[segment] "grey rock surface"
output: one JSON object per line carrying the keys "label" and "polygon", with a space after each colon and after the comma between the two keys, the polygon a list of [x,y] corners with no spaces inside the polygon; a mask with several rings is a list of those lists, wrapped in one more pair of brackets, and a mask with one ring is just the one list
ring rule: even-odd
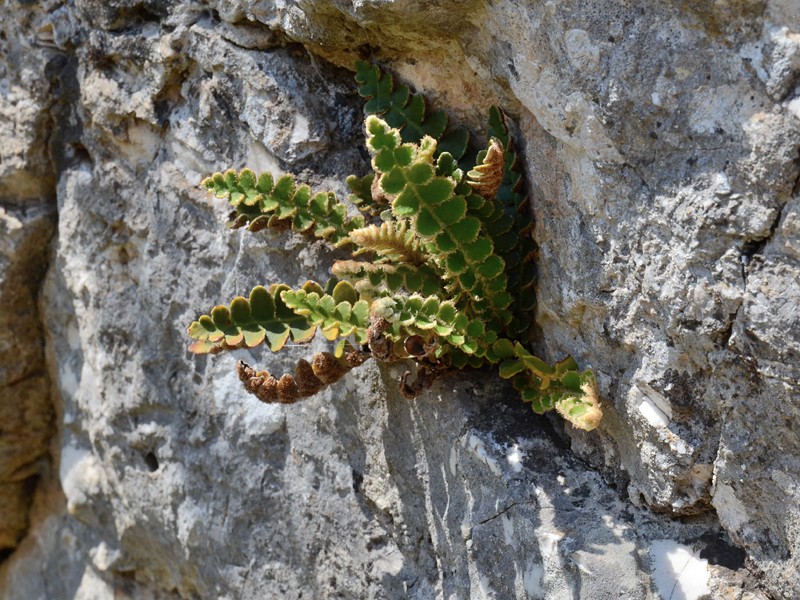
{"label": "grey rock surface", "polygon": [[[0,284],[0,324],[37,333],[4,337],[0,344],[0,500],[8,482],[28,486],[0,509],[0,546],[13,548],[30,522],[28,535],[0,567],[0,596],[7,598],[660,598],[800,598],[800,437],[800,9],[794,0],[706,2],[364,1],[179,3],[81,0],[5,6],[0,69],[0,282],[13,281],[11,265],[22,265],[24,286]],[[480,134],[489,104],[501,105],[515,123],[529,181],[539,247],[538,350],[552,360],[569,353],[597,371],[606,416],[600,429],[587,435],[535,416],[494,375],[446,381],[410,404],[395,391],[396,372],[366,365],[323,394],[291,407],[262,406],[241,390],[232,369],[238,357],[279,370],[297,355],[187,356],[184,328],[199,313],[260,283],[324,279],[333,253],[294,236],[224,231],[225,208],[196,187],[203,175],[230,167],[292,172],[314,186],[344,193],[344,176],[368,171],[361,129],[361,106],[349,71],[358,56],[381,62]],[[53,197],[59,219],[48,259],[47,249]],[[50,266],[41,291],[35,266],[47,258]],[[21,449],[23,471],[4,471]],[[20,376],[33,391],[7,393]]]}

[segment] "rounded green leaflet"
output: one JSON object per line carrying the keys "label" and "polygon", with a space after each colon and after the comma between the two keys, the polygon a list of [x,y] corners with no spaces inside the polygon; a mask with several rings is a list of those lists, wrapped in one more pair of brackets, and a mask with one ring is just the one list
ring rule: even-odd
{"label": "rounded green leaflet", "polygon": [[399,132],[395,129],[390,129],[379,119],[373,115],[369,115],[366,120],[366,128],[369,135],[367,143],[377,152],[383,149],[387,149],[392,150],[401,143]]}
{"label": "rounded green leaflet", "polygon": [[514,342],[506,338],[497,339],[493,344],[493,350],[499,359],[504,359],[511,358],[515,356]]}
{"label": "rounded green leaflet", "polygon": [[504,273],[499,274],[501,275],[487,281],[483,280],[485,291],[493,297],[493,298],[500,293],[505,291],[507,287],[507,279]]}
{"label": "rounded green leaflet", "polygon": [[233,329],[233,324],[231,318],[231,314],[229,310],[226,306],[220,305],[213,308],[211,312],[211,317],[217,329],[227,334],[229,332]]}
{"label": "rounded green leaflet", "polygon": [[239,328],[232,322],[231,314],[228,308],[224,306],[216,306],[211,312],[211,316],[217,328],[225,334],[224,340],[226,344],[233,346],[240,344],[243,339],[243,335]]}
{"label": "rounded green leaflet", "polygon": [[264,325],[266,339],[268,340],[270,349],[274,352],[278,352],[284,347],[290,336],[290,328],[284,323],[274,320]]}
{"label": "rounded green leaflet", "polygon": [[467,270],[458,276],[458,280],[461,287],[466,291],[472,291],[475,287],[477,283],[477,279],[475,273],[471,271]]}
{"label": "rounded green leaflet", "polygon": [[396,197],[392,204],[392,211],[396,217],[409,217],[415,215],[419,210],[419,199],[410,187],[407,187]]}
{"label": "rounded green leaflet", "polygon": [[466,217],[450,226],[450,233],[452,237],[456,239],[462,244],[469,244],[475,241],[480,231],[480,221],[473,217]]}
{"label": "rounded green leaflet", "polygon": [[238,296],[231,301],[230,310],[232,320],[237,326],[247,325],[253,321],[249,302],[245,298]]}
{"label": "rounded green leaflet", "polygon": [[352,307],[351,302],[343,301],[336,304],[333,313],[333,318],[341,324],[345,324],[349,323],[351,317]]}
{"label": "rounded green leaflet", "polygon": [[282,297],[282,293],[286,291],[291,291],[291,288],[287,285],[281,284],[279,285],[274,285],[270,286],[270,291],[273,297],[275,305],[275,314],[276,318],[283,321],[287,321],[295,315],[294,311],[286,305]]}
{"label": "rounded green leaflet", "polygon": [[410,291],[418,291],[421,289],[423,282],[423,277],[419,272],[415,271],[409,271],[404,273],[403,272],[404,284],[405,288]]}
{"label": "rounded green leaflet", "polygon": [[450,176],[459,167],[453,155],[449,152],[445,150],[442,150],[436,162],[436,170],[438,175],[443,176]]}
{"label": "rounded green leaflet", "polygon": [[316,307],[317,311],[324,316],[327,317],[333,316],[335,311],[336,303],[333,297],[329,295],[324,295],[326,296],[321,297]]}
{"label": "rounded green leaflet", "polygon": [[286,290],[281,292],[281,298],[285,305],[296,314],[302,315],[306,315],[309,313],[308,304],[309,300],[308,299],[309,296],[315,294],[315,292],[307,292],[302,289],[298,290]]}
{"label": "rounded green leaflet", "polygon": [[448,254],[454,251],[458,246],[457,239],[452,238],[449,232],[443,232],[437,236],[435,240],[436,248],[441,254]]}
{"label": "rounded green leaflet", "polygon": [[442,177],[436,177],[418,187],[417,192],[426,204],[438,204],[450,198],[453,194],[455,185],[451,179]]}
{"label": "rounded green leaflet", "polygon": [[464,255],[459,252],[454,252],[447,257],[446,261],[447,269],[452,273],[457,275],[467,270],[467,263],[465,259]]}
{"label": "rounded green leaflet", "polygon": [[312,194],[311,188],[308,185],[304,184],[296,188],[293,196],[291,202],[300,208],[307,208]]}
{"label": "rounded green leaflet", "polygon": [[367,327],[369,324],[369,303],[364,300],[360,300],[353,305],[352,314],[359,327]]}
{"label": "rounded green leaflet", "polygon": [[568,371],[561,376],[560,381],[565,387],[573,391],[580,392],[581,390],[581,379],[579,373],[572,371]]}
{"label": "rounded green leaflet", "polygon": [[440,139],[447,126],[448,120],[446,113],[442,111],[436,111],[428,116],[428,118],[424,121],[422,129],[425,134],[430,136],[435,139]]}
{"label": "rounded green leaflet", "polygon": [[388,194],[397,194],[401,192],[406,185],[406,174],[403,169],[397,167],[393,167],[381,177],[380,182],[381,188]]}
{"label": "rounded green leaflet", "polygon": [[355,304],[358,300],[358,293],[350,282],[346,281],[339,281],[333,289],[332,296],[337,303],[346,302],[350,304]]}
{"label": "rounded green leaflet", "polygon": [[395,272],[387,271],[385,279],[387,287],[393,292],[399,290],[404,284],[404,279],[403,275]]}
{"label": "rounded green leaflet", "polygon": [[470,321],[466,328],[467,333],[470,337],[479,338],[485,335],[486,329],[484,324],[481,320],[475,319]]}
{"label": "rounded green leaflet", "polygon": [[393,155],[395,164],[401,167],[408,167],[411,163],[414,157],[414,148],[412,145],[404,144],[395,149]]}
{"label": "rounded green leaflet", "polygon": [[505,233],[493,237],[497,251],[502,254],[510,251],[518,246],[520,236],[519,232],[512,229]]}
{"label": "rounded green leaflet", "polygon": [[304,211],[305,212],[299,212],[294,215],[292,222],[292,226],[294,230],[300,233],[306,232],[311,229],[315,225],[315,221],[313,217]]}
{"label": "rounded green leaflet", "polygon": [[228,170],[222,175],[223,181],[223,185],[227,188],[228,192],[235,190],[238,185],[238,176],[234,170]]}
{"label": "rounded green leaflet", "polygon": [[205,330],[205,337],[214,341],[221,339],[224,335],[222,331],[217,328],[212,318],[207,315],[203,315],[197,320],[202,329]]}
{"label": "rounded green leaflet", "polygon": [[258,180],[256,186],[257,191],[262,194],[267,194],[271,192],[273,188],[274,183],[273,176],[268,172],[264,172],[259,175]]}
{"label": "rounded green leaflet", "polygon": [[405,171],[408,182],[417,185],[421,185],[425,184],[431,180],[434,174],[433,168],[429,164],[422,162],[413,165]]}
{"label": "rounded green leaflet", "polygon": [[[481,263],[491,256],[492,252],[492,242],[487,238],[480,238],[466,245],[465,252],[472,263]],[[467,222],[469,219],[465,219]]]}
{"label": "rounded green leaflet", "polygon": [[422,207],[419,211],[415,224],[417,231],[421,236],[428,237],[432,237],[438,234],[442,231],[442,227],[436,216],[434,216],[428,208]]}
{"label": "rounded green leaflet", "polygon": [[437,315],[437,317],[442,323],[451,324],[454,322],[457,312],[454,304],[450,301],[446,301],[441,303]]}
{"label": "rounded green leaflet", "polygon": [[245,168],[240,172],[239,177],[239,184],[244,190],[255,188],[256,184],[256,178],[255,174],[252,170]]}
{"label": "rounded green leaflet", "polygon": [[475,351],[473,345],[465,345],[465,336],[455,333],[451,333],[446,339],[455,346],[459,346],[464,351],[470,354]]}
{"label": "rounded green leaflet", "polygon": [[502,274],[505,266],[503,261],[498,255],[490,255],[477,267],[478,275],[485,279],[492,279]]}
{"label": "rounded green leaflet", "polygon": [[251,315],[255,321],[263,323],[274,318],[275,312],[275,307],[273,298],[269,293],[267,289],[262,286],[257,286],[250,292],[249,302]]}
{"label": "rounded green leaflet", "polygon": [[[187,332],[191,338],[199,340],[209,340],[211,332],[198,321],[200,320],[192,322],[187,331]],[[214,326],[213,332],[216,328]],[[212,326],[213,328],[213,321]]]}
{"label": "rounded green leaflet", "polygon": [[[478,340],[467,338],[463,336],[460,336],[461,343],[460,344],[460,348],[465,352],[470,355],[474,355],[480,348]],[[453,343],[455,343],[452,335],[447,339]]]}
{"label": "rounded green leaflet", "polygon": [[439,299],[435,296],[430,296],[425,299],[419,309],[419,313],[427,317],[434,317],[438,312],[440,307],[440,303]]}
{"label": "rounded green leaflet", "polygon": [[324,218],[330,211],[330,207],[332,199],[330,194],[323,192],[316,192],[311,199],[309,203],[309,210],[315,218]]}
{"label": "rounded green leaflet", "polygon": [[387,173],[397,167],[393,150],[389,148],[383,148],[374,157],[372,162],[373,164],[373,168],[379,173]]}
{"label": "rounded green leaflet", "polygon": [[448,226],[458,222],[464,218],[466,214],[466,202],[464,198],[460,196],[456,196],[440,203],[434,206],[434,210],[437,218],[443,225]]}
{"label": "rounded green leaflet", "polygon": [[290,175],[287,174],[280,177],[276,183],[272,194],[281,200],[287,201],[291,198],[295,190],[294,178]]}
{"label": "rounded green leaflet", "polygon": [[255,347],[263,343],[266,337],[266,330],[256,324],[251,324],[242,328],[242,332],[246,346],[251,347],[249,348]]}

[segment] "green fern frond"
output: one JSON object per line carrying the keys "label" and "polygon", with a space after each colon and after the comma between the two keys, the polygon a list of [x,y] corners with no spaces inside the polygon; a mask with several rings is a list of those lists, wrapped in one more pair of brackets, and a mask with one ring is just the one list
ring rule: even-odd
{"label": "green fern frond", "polygon": [[366,113],[382,117],[390,126],[401,130],[403,142],[418,142],[425,136],[429,136],[439,141],[439,152],[448,152],[457,160],[464,156],[469,143],[469,135],[465,128],[456,128],[445,134],[448,123],[448,116],[442,111],[426,112],[426,102],[422,94],[411,94],[408,86],[402,84],[396,87],[391,73],[382,73],[378,67],[367,62],[359,61],[356,65],[356,80],[360,85],[358,93],[367,100],[364,109]]}
{"label": "green fern frond", "polygon": [[[188,327],[188,335],[196,341],[188,347],[190,351],[197,354],[216,353],[220,351],[246,347],[252,348],[266,342],[272,351],[276,352],[283,348],[290,338],[294,343],[304,343],[313,338],[316,328],[306,318],[287,307],[281,297],[282,292],[291,289],[284,285],[273,285],[268,289],[258,285],[251,292],[248,300],[241,296],[233,299],[229,307],[222,305],[216,306],[210,311],[210,315],[202,315]],[[303,286],[303,290],[315,291],[319,286],[310,282]]]}
{"label": "green fern frond", "polygon": [[509,327],[509,334],[517,336],[526,335],[530,325],[529,315],[535,307],[534,287],[536,279],[536,270],[534,260],[537,248],[531,234],[533,226],[533,218],[527,196],[522,191],[523,176],[518,164],[518,158],[502,112],[496,107],[490,107],[488,138],[499,140],[504,150],[505,167],[502,182],[495,195],[494,209],[487,219],[487,227],[494,242],[496,250],[504,259],[508,276],[509,291],[514,299],[513,309],[515,317]]}
{"label": "green fern frond", "polygon": [[589,370],[580,372],[577,364],[571,356],[552,366],[529,352],[518,341],[514,346],[514,358],[508,358],[500,364],[499,375],[504,378],[513,378],[514,387],[520,391],[523,401],[530,402],[533,410],[540,414],[555,409],[566,419],[578,427],[587,431],[595,428],[600,422],[602,415],[594,374]]}
{"label": "green fern frond", "polygon": [[296,186],[293,176],[284,174],[276,182],[270,173],[266,172],[258,176],[248,168],[238,173],[233,170],[213,174],[201,183],[218,198],[227,199],[234,210],[229,225],[235,228],[247,225],[249,230],[256,231],[269,227],[284,229],[291,227],[294,231],[327,240],[336,247],[349,244],[349,232],[364,226],[363,217],[347,217],[347,207],[336,200],[335,195],[329,192],[313,193],[308,185]]}
{"label": "green fern frond", "polygon": [[426,340],[435,335],[440,341],[440,346],[435,356],[440,357],[446,354],[448,345],[458,349],[467,354],[475,354],[481,346],[496,339],[491,332],[487,332],[484,323],[479,319],[470,319],[466,313],[459,311],[454,303],[448,300],[443,301],[435,295],[426,297],[416,294],[405,297],[384,297],[372,302],[371,312],[378,317],[383,318],[392,325],[385,335],[392,340],[404,340],[411,336],[419,336]]}
{"label": "green fern frond", "polygon": [[423,138],[419,145],[402,143],[399,132],[377,117],[371,116],[367,118],[368,147],[373,154],[373,168],[381,174],[379,182],[384,192],[392,198],[392,211],[396,219],[409,219],[415,232],[427,243],[444,275],[456,291],[466,294],[473,299],[472,305],[479,312],[488,312],[503,324],[509,322],[512,315],[507,309],[512,300],[506,289],[506,279],[503,260],[494,253],[491,239],[482,234],[481,222],[477,218],[467,215],[467,203],[465,197],[455,194],[455,183],[451,178],[436,176],[432,157],[436,147],[436,141],[429,137]]}
{"label": "green fern frond", "polygon": [[359,299],[359,294],[349,282],[339,281],[334,288],[332,294],[324,294],[317,290],[309,291],[302,289],[296,291],[286,290],[282,293],[283,302],[295,313],[306,318],[311,325],[320,327],[321,332],[326,339],[331,340],[352,335],[356,338],[359,344],[365,344],[367,340],[367,331],[370,313],[368,301]]}

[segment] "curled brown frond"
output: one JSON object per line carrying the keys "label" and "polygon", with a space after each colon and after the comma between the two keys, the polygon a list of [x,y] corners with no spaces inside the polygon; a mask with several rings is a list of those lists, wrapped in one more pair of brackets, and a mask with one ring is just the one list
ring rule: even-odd
{"label": "curled brown frond", "polygon": [[467,173],[467,181],[476,193],[486,199],[493,199],[502,184],[505,172],[505,153],[502,145],[498,139],[492,138],[481,163],[475,166],[472,170]]}
{"label": "curled brown frond", "polygon": [[265,403],[274,403],[291,404],[302,398],[313,396],[327,386],[337,381],[354,367],[358,366],[370,357],[369,353],[362,352],[349,348],[341,358],[326,352],[316,353],[310,363],[303,359],[299,359],[294,375],[285,374],[278,378],[265,371],[257,371],[242,361],[237,363],[237,373],[246,390]]}

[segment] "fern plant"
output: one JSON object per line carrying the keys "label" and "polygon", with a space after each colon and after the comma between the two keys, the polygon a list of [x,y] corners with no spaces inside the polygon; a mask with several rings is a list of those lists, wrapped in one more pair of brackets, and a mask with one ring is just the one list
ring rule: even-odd
{"label": "fern plant", "polygon": [[470,157],[468,132],[461,128],[450,128],[444,112],[427,113],[424,97],[394,84],[392,76],[363,61],[357,64],[356,79],[365,100],[367,146],[372,158],[372,172],[363,177],[349,176],[350,201],[362,214],[350,217],[346,205],[329,192],[315,192],[289,175],[256,174],[248,169],[213,174],[202,185],[233,208],[228,226],[256,231],[268,227],[298,232],[322,240],[349,252],[352,258],[333,263],[332,277],[324,286],[310,280],[297,290],[282,284],[254,288],[248,298],[238,297],[194,321],[189,328],[192,353],[210,353],[265,344],[278,353],[290,340],[296,344],[308,343],[318,331],[336,347],[298,362],[295,372],[278,377],[239,362],[236,370],[246,389],[265,402],[291,403],[316,393],[368,359],[413,362],[417,367],[401,377],[400,391],[412,398],[439,378],[460,369],[496,366],[538,414],[554,409],[577,428],[593,430],[602,418],[593,371],[580,369],[571,356],[552,366],[529,352],[529,331],[535,305],[535,245],[531,237],[532,220],[511,138],[500,110],[491,108],[487,148]]}

